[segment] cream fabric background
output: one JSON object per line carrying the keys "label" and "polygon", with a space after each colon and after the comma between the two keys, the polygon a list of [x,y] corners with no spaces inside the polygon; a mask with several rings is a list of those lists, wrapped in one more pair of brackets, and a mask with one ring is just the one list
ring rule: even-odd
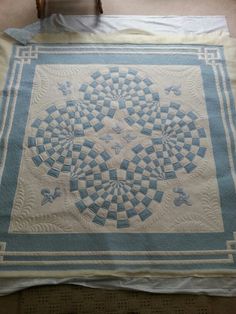
{"label": "cream fabric background", "polygon": [[[64,107],[66,100],[81,99],[78,90],[80,85],[91,81],[90,75],[96,70],[106,73],[108,66],[94,65],[87,65],[72,66],[64,65],[38,65],[36,70],[28,122],[26,129],[24,149],[18,183],[11,220],[10,232],[45,233],[81,232],[90,233],[119,232],[123,233],[125,231],[116,228],[116,221],[109,219],[103,227],[92,222],[93,214],[89,211],[82,216],[74,204],[81,198],[77,193],[71,193],[68,189],[70,177],[69,173],[61,173],[57,180],[47,175],[48,168],[44,165],[36,167],[32,161],[33,153],[27,148],[28,136],[34,136],[34,131],[30,126],[36,118],[44,119],[47,108],[53,103],[57,108]],[[206,130],[206,139],[201,139],[201,146],[206,147],[207,151],[204,159],[197,157],[193,160],[197,167],[190,175],[186,175],[184,170],[179,170],[176,179],[159,181],[158,186],[158,191],[164,191],[164,195],[161,203],[153,202],[150,208],[154,214],[142,223],[137,216],[130,220],[131,225],[125,232],[168,232],[220,232],[224,230],[220,206],[213,153],[211,146],[210,134],[204,97],[204,93],[200,70],[195,66],[147,66],[129,64],[124,70],[125,71],[130,67],[136,69],[141,77],[151,79],[154,83],[153,91],[157,91],[160,96],[160,105],[164,106],[174,101],[181,103],[181,111],[187,113],[191,111],[197,114],[198,118],[195,126]],[[139,129],[121,123],[125,116],[125,112],[120,111],[111,119],[107,117],[104,121],[105,126],[101,131],[89,135],[92,141],[96,140],[97,151],[107,151],[112,157],[108,167],[118,169],[122,159],[132,159],[132,147],[141,143],[147,143],[148,137],[141,135]],[[132,132],[137,137],[130,143],[125,145],[119,154],[115,154],[110,143],[106,144],[100,138],[106,134],[110,134],[117,124],[125,132]],[[184,205],[176,209],[174,202],[175,195],[172,190],[177,186],[182,186],[191,197],[192,206]],[[53,204],[49,203],[41,206],[42,197],[40,190],[46,187],[53,191],[56,185],[63,193]],[[73,89],[72,93],[64,97],[58,88],[58,84],[66,80],[71,82]],[[182,95],[178,97],[171,92],[168,96],[165,92],[166,86],[181,84]],[[117,135],[117,141],[120,142],[121,135]],[[24,203],[20,201],[24,194]],[[58,208],[58,204],[64,204]],[[118,212],[118,216],[123,214]],[[105,209],[105,218],[107,213]]]}

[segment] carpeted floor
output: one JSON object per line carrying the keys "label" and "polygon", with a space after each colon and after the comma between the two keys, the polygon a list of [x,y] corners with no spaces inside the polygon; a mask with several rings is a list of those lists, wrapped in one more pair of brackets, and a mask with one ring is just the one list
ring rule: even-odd
{"label": "carpeted floor", "polygon": [[[123,291],[109,291],[62,285],[63,286],[40,287],[36,287],[29,289],[4,297],[0,297],[0,314],[60,314],[85,313],[89,314],[93,313],[134,314],[152,313],[159,314],[220,314],[224,313],[231,314],[236,314],[236,298],[225,298],[201,296],[181,295],[157,295],[137,292]],[[236,37],[236,0],[201,0],[197,1],[191,0],[131,0],[127,1],[113,0],[103,0],[104,14],[111,14],[172,15],[226,15],[231,34]],[[0,30],[9,27],[19,27],[30,23],[36,20],[35,0],[0,0]]]}
{"label": "carpeted floor", "polygon": [[183,295],[160,295],[131,291],[118,291],[91,289],[82,287],[61,285],[62,286],[38,287],[28,289],[12,295],[0,298],[0,314],[94,314],[92,313],[100,314],[225,314],[236,314],[236,303],[234,298],[225,298],[201,296]]}

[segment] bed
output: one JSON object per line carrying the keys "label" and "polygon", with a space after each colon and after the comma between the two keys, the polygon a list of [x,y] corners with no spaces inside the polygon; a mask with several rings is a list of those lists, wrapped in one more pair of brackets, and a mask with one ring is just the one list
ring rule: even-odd
{"label": "bed", "polygon": [[[48,34],[38,34],[28,45],[22,45],[2,35],[0,46],[1,87],[0,172],[0,275],[1,279],[33,281],[36,277],[40,282],[53,282],[113,283],[113,287],[123,280],[130,287],[142,286],[143,290],[157,292],[180,291],[182,286],[195,287],[195,291],[234,295],[236,239],[235,148],[235,41],[226,34],[192,35],[150,34],[139,29],[109,34],[64,33]],[[225,286],[215,289],[221,280],[225,280]]]}

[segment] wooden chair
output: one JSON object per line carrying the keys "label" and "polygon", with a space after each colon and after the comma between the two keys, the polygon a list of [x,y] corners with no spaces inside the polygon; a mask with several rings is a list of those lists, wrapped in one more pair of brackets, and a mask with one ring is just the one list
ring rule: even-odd
{"label": "wooden chair", "polygon": [[[36,0],[36,4],[37,8],[38,18],[40,19],[44,18],[48,16],[47,7],[50,1],[52,2],[58,0]],[[95,14],[98,15],[103,14],[102,0],[92,0],[95,1]],[[64,2],[64,6],[67,4],[65,3],[69,0],[63,0],[65,1],[59,0],[62,2]],[[74,2],[78,1],[79,2],[81,0],[74,0]]]}

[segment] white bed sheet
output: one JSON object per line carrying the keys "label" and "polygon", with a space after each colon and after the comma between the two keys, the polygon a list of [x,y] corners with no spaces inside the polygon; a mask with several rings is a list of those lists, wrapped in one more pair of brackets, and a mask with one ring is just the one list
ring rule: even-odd
{"label": "white bed sheet", "polygon": [[152,33],[168,32],[175,33],[190,33],[199,34],[215,32],[215,31],[229,33],[227,22],[225,16],[149,16],[121,15],[117,16],[111,15],[103,15],[98,18],[90,15],[86,16],[71,16],[69,15],[65,16],[58,14],[52,14],[50,17],[27,26],[21,29],[11,28],[5,30],[5,33],[16,39],[23,44],[26,44],[30,42],[33,36],[41,32],[62,32],[60,31],[77,32],[110,33],[127,29],[141,29],[144,31]]}
{"label": "white bed sheet", "polygon": [[48,31],[56,31],[62,29],[69,31],[87,31],[97,33],[101,32],[106,33],[116,31],[120,31],[124,29],[131,28],[141,29],[148,32],[172,32],[177,33],[182,32],[187,33],[192,32],[197,34],[206,33],[222,30],[223,31],[228,31],[227,23],[224,16],[146,16],[124,15],[120,16],[110,15],[101,15],[98,21],[94,16],[74,16],[52,15],[52,16],[44,20],[43,23],[44,28]]}
{"label": "white bed sheet", "polygon": [[0,279],[0,296],[6,295],[24,289],[35,286],[44,285],[70,284],[93,288],[110,289],[124,289],[142,291],[153,293],[158,293],[171,294],[175,293],[182,294],[195,294],[200,295],[200,294],[229,297],[236,296],[236,278],[214,278],[181,277],[177,278],[148,278],[144,279],[139,278],[113,279],[103,278],[99,279],[69,278],[60,279],[58,278],[23,278],[19,279],[11,278]]}

